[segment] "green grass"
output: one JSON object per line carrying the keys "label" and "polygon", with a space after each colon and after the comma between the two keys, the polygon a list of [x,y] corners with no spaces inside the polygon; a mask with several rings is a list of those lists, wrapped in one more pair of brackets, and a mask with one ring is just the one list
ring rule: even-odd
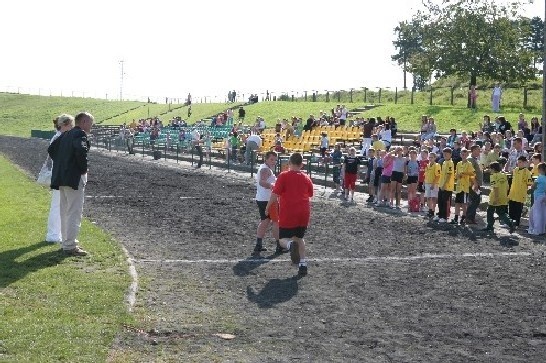
{"label": "green grass", "polygon": [[176,116],[180,116],[192,123],[202,118],[224,111],[228,106],[222,103],[210,104],[193,104],[192,109],[192,116],[187,119],[187,107],[175,104],[170,105],[125,101],[110,101],[99,99],[63,97],[53,97],[0,93],[0,134],[26,137],[30,137],[30,130],[52,130],[52,119],[62,113],[76,114],[81,111],[88,111],[95,116],[96,124],[122,125],[125,121],[128,125],[133,119],[137,119],[158,116],[165,122]]}
{"label": "green grass", "polygon": [[125,259],[119,247],[110,237],[87,221],[83,222],[80,237],[83,246],[90,251],[90,258],[65,258],[59,251],[59,247],[43,243],[45,233],[50,197],[47,190],[39,186],[1,156],[0,157],[0,263],[0,361],[13,362],[105,362],[114,338],[124,324],[130,323],[132,319],[127,312],[124,297],[129,281]]}

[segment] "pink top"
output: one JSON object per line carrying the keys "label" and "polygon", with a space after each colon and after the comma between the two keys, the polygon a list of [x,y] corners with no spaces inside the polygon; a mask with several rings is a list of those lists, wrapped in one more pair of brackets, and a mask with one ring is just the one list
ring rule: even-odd
{"label": "pink top", "polygon": [[383,168],[382,175],[387,176],[392,176],[393,167],[394,163],[394,158],[388,154],[383,158]]}

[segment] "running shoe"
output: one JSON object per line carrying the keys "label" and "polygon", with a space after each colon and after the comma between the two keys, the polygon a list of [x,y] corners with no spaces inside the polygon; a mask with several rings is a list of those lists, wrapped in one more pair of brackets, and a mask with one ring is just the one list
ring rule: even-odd
{"label": "running shoe", "polygon": [[437,221],[440,223],[445,223],[448,221],[446,219],[442,218],[441,218]]}
{"label": "running shoe", "polygon": [[298,275],[301,276],[306,276],[308,272],[308,267],[305,265],[300,265],[298,271]]}
{"label": "running shoe", "polygon": [[299,263],[300,260],[299,249],[298,243],[296,241],[292,241],[291,245],[290,246],[290,255],[292,263],[295,264]]}
{"label": "running shoe", "polygon": [[440,220],[439,216],[435,215],[437,216],[434,216],[433,221],[438,222]]}
{"label": "running shoe", "polygon": [[279,245],[277,245],[275,252],[276,255],[278,255],[289,252],[289,250],[283,248]]}

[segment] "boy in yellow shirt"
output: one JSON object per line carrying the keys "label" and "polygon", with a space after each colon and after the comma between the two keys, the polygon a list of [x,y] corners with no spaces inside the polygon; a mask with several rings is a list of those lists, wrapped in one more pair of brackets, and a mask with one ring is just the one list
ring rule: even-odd
{"label": "boy in yellow shirt", "polygon": [[520,224],[524,204],[527,198],[528,187],[533,184],[532,175],[527,166],[527,158],[523,155],[517,159],[517,167],[512,172],[512,182],[508,196],[509,200],[508,205],[510,218],[514,223],[517,228]]}
{"label": "boy in yellow shirt", "polygon": [[436,155],[434,152],[430,152],[428,156],[429,162],[425,168],[424,177],[424,191],[425,189],[424,197],[427,198],[428,212],[428,217],[430,218],[434,217],[434,211],[435,211],[438,194],[438,185],[440,177],[441,171],[441,165],[436,162]]}
{"label": "boy in yellow shirt", "polygon": [[456,166],[456,171],[455,175],[457,183],[455,190],[455,215],[450,224],[456,224],[457,226],[459,214],[462,208],[462,215],[460,222],[462,226],[465,222],[466,214],[468,203],[468,198],[471,186],[471,182],[475,175],[475,171],[473,165],[468,160],[468,150],[465,148],[461,148],[461,155],[462,159]]}
{"label": "boy in yellow shirt", "polygon": [[495,219],[493,214],[497,213],[499,219],[509,226],[510,230],[510,234],[514,232],[514,225],[507,214],[508,200],[508,182],[506,174],[501,172],[501,166],[499,162],[494,162],[489,165],[489,169],[491,173],[490,180],[491,191],[489,197],[489,205],[487,209],[487,226],[482,230],[487,231],[493,231],[493,227]]}
{"label": "boy in yellow shirt", "polygon": [[455,179],[455,170],[454,163],[452,159],[452,152],[451,148],[447,147],[443,149],[444,162],[442,163],[441,172],[439,183],[438,203],[439,213],[434,219],[440,223],[446,223],[451,203],[452,193],[454,189]]}

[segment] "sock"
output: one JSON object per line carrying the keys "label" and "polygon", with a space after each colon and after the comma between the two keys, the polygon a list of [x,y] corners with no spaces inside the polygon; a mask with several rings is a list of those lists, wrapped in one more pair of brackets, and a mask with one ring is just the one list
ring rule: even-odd
{"label": "sock", "polygon": [[466,218],[464,214],[462,217],[461,215],[461,222],[465,220],[465,219]]}
{"label": "sock", "polygon": [[456,221],[458,221],[458,217],[460,216],[456,215],[454,217],[455,222]]}
{"label": "sock", "polygon": [[299,266],[307,266],[307,263],[305,259],[300,259]]}
{"label": "sock", "polygon": [[256,241],[256,245],[259,246],[263,245],[262,244],[262,238],[257,237]]}

